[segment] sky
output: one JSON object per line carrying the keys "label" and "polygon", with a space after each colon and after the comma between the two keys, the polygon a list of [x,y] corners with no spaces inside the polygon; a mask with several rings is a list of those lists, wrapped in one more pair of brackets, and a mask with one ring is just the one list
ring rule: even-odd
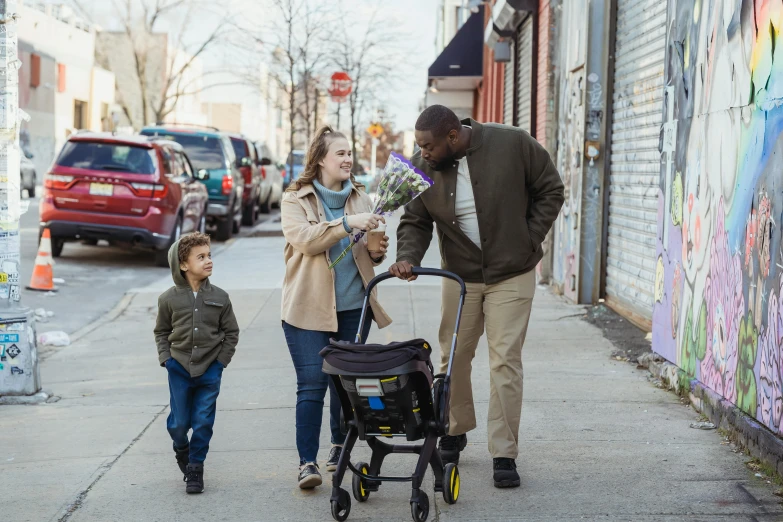
{"label": "sky", "polygon": [[[427,69],[435,57],[436,7],[439,0],[340,0],[346,17],[365,21],[365,26],[375,8],[379,10],[376,24],[385,24],[401,34],[408,35],[404,46],[412,51],[406,61],[406,77],[401,79],[387,94],[386,106],[398,130],[412,129],[419,112],[419,105],[427,85]],[[107,29],[117,29],[118,18],[109,0],[77,0],[91,11],[92,21]],[[270,0],[224,0],[214,3],[215,7],[231,5],[239,13],[261,17],[267,15],[274,16],[275,9],[269,8]],[[206,11],[187,26],[186,40],[197,41],[200,36],[208,33],[215,16]],[[202,99],[214,101],[235,101],[235,92],[229,87],[218,87],[202,94]],[[225,57],[216,51],[204,56],[203,62],[206,69],[224,64]],[[395,67],[401,64],[388,63],[389,74],[393,76]],[[70,0],[48,0],[47,3],[69,3]],[[270,24],[271,20],[259,20],[259,26]],[[352,24],[352,29],[365,30]],[[306,0],[319,4],[322,0]],[[341,30],[341,25],[336,25],[334,30]],[[344,16],[339,11],[336,16]],[[343,114],[347,112],[344,107]]]}

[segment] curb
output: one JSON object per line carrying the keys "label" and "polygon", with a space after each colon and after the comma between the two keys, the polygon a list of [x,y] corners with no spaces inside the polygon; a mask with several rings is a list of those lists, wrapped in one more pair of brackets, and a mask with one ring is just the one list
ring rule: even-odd
{"label": "curb", "polygon": [[692,407],[698,412],[704,415],[719,428],[726,431],[729,439],[741,448],[747,450],[749,455],[760,460],[779,475],[783,477],[783,440],[766,427],[731,403],[695,379],[690,378],[682,369],[653,353],[649,353],[639,357],[638,366],[648,369],[653,377],[660,380],[666,388],[689,400]]}
{"label": "curb", "polygon": [[87,335],[108,322],[112,321],[118,317],[129,307],[136,295],[135,293],[130,292],[126,292],[114,308],[102,316],[91,323],[83,327],[70,336],[71,344],[75,343]]}

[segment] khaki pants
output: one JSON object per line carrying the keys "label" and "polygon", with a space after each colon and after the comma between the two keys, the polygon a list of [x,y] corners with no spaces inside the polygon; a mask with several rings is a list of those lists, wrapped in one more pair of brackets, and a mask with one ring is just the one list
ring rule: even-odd
{"label": "khaki pants", "polygon": [[[522,407],[523,383],[522,349],[526,334],[536,285],[535,270],[496,284],[466,283],[467,290],[452,370],[449,435],[464,434],[476,427],[471,380],[472,363],[479,340],[486,329],[489,350],[490,376],[490,395],[488,417],[488,446],[493,458],[516,458],[518,454],[518,434]],[[442,319],[439,334],[441,353],[441,373],[446,371],[458,308],[460,287],[453,281],[444,279],[442,293]]]}

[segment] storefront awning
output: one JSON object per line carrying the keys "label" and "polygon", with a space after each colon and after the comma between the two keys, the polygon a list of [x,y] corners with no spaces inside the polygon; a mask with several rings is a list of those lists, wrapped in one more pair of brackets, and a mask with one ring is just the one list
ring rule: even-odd
{"label": "storefront awning", "polygon": [[472,90],[483,75],[483,51],[484,7],[480,6],[479,12],[472,14],[429,68],[428,73],[431,85],[437,83],[439,89],[456,90]]}

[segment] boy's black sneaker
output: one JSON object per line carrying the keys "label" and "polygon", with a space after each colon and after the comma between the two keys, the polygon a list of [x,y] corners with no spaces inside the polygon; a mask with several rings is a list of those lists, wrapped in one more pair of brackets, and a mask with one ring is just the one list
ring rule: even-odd
{"label": "boy's black sneaker", "polygon": [[187,467],[189,463],[189,445],[182,449],[178,449],[174,446],[176,461],[184,476],[187,472]]}
{"label": "boy's black sneaker", "polygon": [[311,489],[322,484],[322,478],[317,464],[312,461],[301,466],[298,478],[299,482],[299,487],[302,489]]}
{"label": "boy's black sneaker", "polygon": [[337,468],[338,463],[342,452],[343,447],[336,445],[331,448],[329,456],[325,465],[326,470],[330,472],[334,472]]}
{"label": "boy's black sneaker", "polygon": [[467,438],[466,434],[455,436],[445,436],[440,438],[439,443],[439,450],[441,458],[444,464],[450,463],[459,464],[460,452],[465,449],[467,442]]}
{"label": "boy's black sneaker", "polygon": [[520,477],[517,471],[515,460],[510,458],[493,458],[493,476],[495,488],[505,488],[520,487]]}
{"label": "boy's black sneaker", "polygon": [[186,492],[189,494],[195,494],[202,493],[204,490],[203,469],[204,470],[202,462],[197,464],[188,464],[184,478],[186,482]]}

